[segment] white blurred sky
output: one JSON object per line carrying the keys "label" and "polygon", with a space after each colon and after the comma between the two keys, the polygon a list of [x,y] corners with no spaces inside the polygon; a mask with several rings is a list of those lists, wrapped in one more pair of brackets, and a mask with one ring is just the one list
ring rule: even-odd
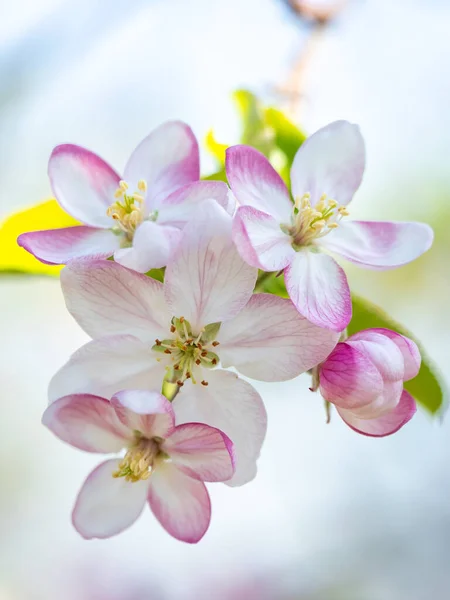
{"label": "white blurred sky", "polygon": [[[166,590],[166,598],[212,598],[248,577],[268,574],[307,593],[335,586],[348,585],[344,600],[423,600],[450,596],[447,560],[450,550],[450,520],[449,425],[433,423],[421,412],[400,434],[385,440],[367,440],[346,429],[336,418],[326,427],[320,400],[305,391],[307,379],[258,387],[269,407],[269,432],[256,481],[240,490],[213,487],[214,514],[212,528],[203,542],[194,549],[173,541],[148,514],[132,530],[112,541],[85,543],[71,528],[69,515],[77,489],[95,459],[62,445],[39,425],[46,402],[46,384],[53,373],[85,339],[64,309],[58,281],[10,279],[0,282],[0,327],[4,340],[0,368],[2,420],[0,442],[2,492],[0,518],[0,599],[85,600],[83,575],[108,589],[107,600],[130,576],[136,584],[152,582]],[[283,81],[303,42],[304,31],[276,0],[35,1],[0,2],[0,216],[50,195],[45,166],[53,145],[72,141],[94,150],[120,169],[135,144],[164,119],[181,118],[190,123],[201,140],[212,124],[224,141],[236,142],[239,133],[229,94],[237,87],[246,87],[273,101],[273,88]],[[450,119],[449,115],[450,5],[446,1],[355,0],[331,30],[309,66],[301,126],[310,132],[336,117],[360,122],[368,144],[368,170],[353,213],[370,218],[424,218],[437,208],[426,198],[411,206],[408,190],[449,182]],[[407,303],[392,292],[387,301],[422,336],[443,368],[449,348],[436,324],[445,319],[444,302],[431,311],[418,290]],[[204,172],[212,170],[212,161],[203,155]],[[367,274],[373,282],[383,282],[378,274]],[[119,600],[134,600],[129,592]]]}

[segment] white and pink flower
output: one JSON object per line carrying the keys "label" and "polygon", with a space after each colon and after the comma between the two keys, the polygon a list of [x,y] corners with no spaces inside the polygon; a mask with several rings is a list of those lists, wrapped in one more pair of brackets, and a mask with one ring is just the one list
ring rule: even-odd
{"label": "white and pink flower", "polygon": [[411,419],[416,411],[415,399],[403,388],[403,382],[414,378],[420,369],[421,359],[417,345],[410,339],[393,331],[380,328],[360,331],[337,345],[331,354],[318,368],[318,379],[316,383],[323,397],[335,406],[342,419],[354,430],[368,436],[379,437],[389,435],[396,432]]}
{"label": "white and pink flower", "polygon": [[85,225],[60,229],[25,233],[18,237],[18,243],[43,262],[50,264],[66,264],[69,260],[82,257],[103,258],[114,256],[115,261],[140,272],[165,266],[180,237],[180,231],[205,198],[215,200],[228,207],[228,188],[225,183],[217,181],[200,181],[199,154],[198,143],[191,129],[185,123],[174,121],[165,123],[156,129],[137,146],[125,167],[123,179],[99,156],[81,147],[70,144],[60,145],[54,149],[49,162],[49,175],[54,194],[62,208]]}
{"label": "white and pink flower", "polygon": [[265,157],[255,149],[248,146],[240,145],[228,148],[226,158],[226,169],[228,180],[239,205],[234,222],[233,237],[241,256],[252,266],[268,271],[284,271],[285,284],[293,303],[301,314],[317,325],[337,331],[343,331],[350,321],[352,312],[350,293],[344,270],[327,254],[321,253],[321,249],[333,252],[360,266],[371,269],[393,269],[414,260],[430,248],[434,234],[427,224],[412,222],[385,222],[347,221],[348,212],[347,207],[362,180],[365,163],[364,143],[358,127],[345,121],[337,121],[316,132],[298,150],[291,169],[292,203],[287,187]]}
{"label": "white and pink flower", "polygon": [[86,480],[78,496],[73,512],[73,525],[84,538],[105,538],[118,534],[133,524],[140,515],[147,501],[160,524],[174,537],[187,543],[196,543],[203,537],[209,527],[211,516],[210,498],[204,482],[222,482],[230,479],[234,471],[233,445],[227,436],[217,429],[200,423],[188,423],[176,426],[174,413],[171,403],[159,393],[154,391],[131,390],[118,392],[111,400],[88,394],[66,396],[51,404],[44,413],[43,422],[57,437],[75,447],[93,453],[117,453],[125,448],[126,454],[120,458],[108,459],[93,470]]}
{"label": "white and pink flower", "polygon": [[266,432],[266,415],[261,398],[253,387],[234,373],[216,367],[233,367],[246,376],[263,381],[282,381],[290,379],[315,366],[329,355],[338,340],[338,334],[318,327],[299,315],[290,300],[267,294],[252,294],[258,272],[241,259],[231,239],[231,217],[215,202],[205,202],[200,216],[185,227],[179,247],[166,270],[164,284],[109,261],[74,261],[62,271],[61,282],[68,309],[80,325],[94,340],[81,348],[53,378],[49,391],[51,401],[71,393],[90,393],[109,398],[120,389],[159,389],[164,378],[178,383],[180,390],[173,403],[178,422],[200,421],[223,430],[235,443],[237,462],[233,485],[243,484],[253,478],[256,472],[256,462]]}

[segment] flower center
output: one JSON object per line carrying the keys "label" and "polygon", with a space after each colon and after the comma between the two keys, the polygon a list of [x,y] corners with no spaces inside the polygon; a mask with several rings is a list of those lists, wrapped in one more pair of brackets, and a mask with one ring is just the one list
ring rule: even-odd
{"label": "flower center", "polygon": [[314,207],[311,206],[310,198],[310,194],[306,193],[301,197],[296,198],[291,219],[291,225],[282,224],[281,229],[286,233],[291,236],[294,249],[298,249],[305,246],[310,245],[320,238],[326,235],[338,227],[340,220],[344,217],[350,215],[345,207],[340,205],[335,200],[328,198],[324,193]]}
{"label": "flower center", "polygon": [[162,441],[158,438],[150,439],[143,438],[140,433],[136,431],[136,438],[135,442],[128,450],[126,454],[120,463],[118,470],[113,473],[113,478],[125,477],[126,481],[135,482],[148,479],[150,476],[155,459],[160,454],[159,445]]}
{"label": "flower center", "polygon": [[157,361],[165,361],[169,376],[169,381],[176,383],[181,387],[186,379],[191,379],[195,385],[199,379],[202,385],[207,386],[208,382],[203,377],[202,368],[212,369],[218,364],[220,360],[214,349],[220,344],[215,338],[220,328],[220,323],[214,323],[202,328],[198,334],[193,333],[190,323],[183,317],[178,318],[173,317],[170,329],[171,337],[163,340],[156,339],[152,349],[156,352],[166,355],[158,357]]}
{"label": "flower center", "polygon": [[138,190],[131,194],[128,192],[129,186],[125,181],[121,180],[118,188],[114,195],[117,200],[107,208],[106,214],[117,222],[117,232],[124,232],[129,240],[132,240],[136,228],[141,224],[144,219],[144,195],[147,189],[147,183],[143,180],[139,180],[138,185]]}

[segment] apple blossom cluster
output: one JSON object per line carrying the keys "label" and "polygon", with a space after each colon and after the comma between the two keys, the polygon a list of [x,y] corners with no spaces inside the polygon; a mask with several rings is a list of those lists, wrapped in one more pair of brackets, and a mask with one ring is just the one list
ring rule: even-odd
{"label": "apple blossom cluster", "polygon": [[[66,265],[61,274],[62,289],[69,312],[92,339],[72,355],[52,379],[43,423],[61,440],[87,452],[114,455],[95,468],[82,486],[73,511],[73,525],[84,538],[105,538],[123,531],[137,519],[147,503],[160,524],[175,538],[190,543],[199,542],[208,528],[211,516],[210,498],[204,482],[224,482],[230,486],[241,486],[256,477],[256,465],[266,433],[267,421],[263,400],[249,381],[282,382],[309,371],[313,390],[318,390],[352,429],[369,436],[391,435],[411,419],[416,409],[413,397],[403,389],[403,382],[416,376],[421,358],[414,341],[387,329],[364,330],[347,338],[346,328],[351,318],[351,298],[346,276],[329,251],[368,269],[391,269],[414,260],[432,245],[432,230],[422,223],[350,221],[347,207],[361,182],[365,163],[364,142],[357,126],[340,120],[316,132],[299,148],[291,169],[292,197],[282,179],[264,156],[252,147],[240,145],[228,148],[225,165],[228,182],[200,180],[198,143],[188,125],[171,121],[154,130],[133,152],[121,177],[96,154],[74,145],[59,145],[50,156],[49,175],[53,191],[61,207],[82,223],[78,227],[23,233],[17,242],[44,263]],[[258,292],[266,271],[283,277],[290,298]],[[157,268],[163,282],[153,276]]]}

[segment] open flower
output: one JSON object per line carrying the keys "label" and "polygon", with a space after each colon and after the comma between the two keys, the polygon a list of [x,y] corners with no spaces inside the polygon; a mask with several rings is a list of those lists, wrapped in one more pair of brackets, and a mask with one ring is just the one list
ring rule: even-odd
{"label": "open flower", "polygon": [[88,257],[107,258],[113,255],[116,261],[139,272],[165,266],[178,241],[182,227],[205,198],[212,198],[224,205],[228,206],[228,188],[224,182],[200,181],[198,144],[190,128],[182,122],[172,121],[160,126],[141,142],[132,154],[125,168],[123,179],[105,162],[95,154],[79,146],[64,144],[55,148],[49,160],[49,175],[54,194],[63,209],[85,225],[80,226],[25,233],[18,237],[18,243],[43,262],[50,264],[65,264],[73,258]]}
{"label": "open flower", "polygon": [[421,360],[419,351],[415,343],[406,337],[390,330],[380,328],[361,331],[351,336],[344,342],[339,343],[330,355],[318,368],[318,386],[323,397],[335,405],[340,416],[351,428],[365,435],[377,437],[389,435],[396,432],[411,419],[416,410],[415,402],[411,395],[403,389],[403,382],[414,378],[419,371]]}
{"label": "open flower", "polygon": [[351,319],[351,297],[345,273],[329,255],[321,253],[320,249],[332,251],[360,266],[372,269],[391,269],[405,264],[417,258],[431,246],[433,235],[431,228],[426,224],[410,222],[383,222],[347,221],[347,207],[361,182],[365,164],[364,142],[358,127],[344,121],[337,121],[316,132],[298,150],[291,169],[293,204],[285,184],[264,156],[251,147],[241,145],[228,148],[226,159],[226,172],[232,190],[239,204],[234,223],[233,236],[241,256],[251,265],[267,271],[284,271],[286,287],[293,302],[300,313],[316,324],[337,331],[343,331]]}
{"label": "open flower", "polygon": [[134,523],[141,513],[147,501],[159,522],[174,538],[191,543],[198,542],[208,530],[211,516],[210,498],[203,482],[221,482],[231,478],[234,471],[233,445],[227,436],[219,430],[200,423],[191,423],[175,426],[175,417],[171,403],[157,391],[120,391],[110,400],[87,394],[66,396],[51,404],[44,413],[43,422],[57,437],[75,447],[92,453],[117,453],[126,448],[126,454],[121,458],[108,460],[102,463],[89,475],[80,492],[73,511],[73,525],[84,538],[106,538],[119,533]]}
{"label": "open flower", "polygon": [[61,281],[68,309],[80,325],[95,340],[81,348],[55,376],[50,385],[50,401],[75,392],[91,393],[110,398],[117,390],[131,388],[156,389],[165,377],[179,384],[180,390],[173,403],[178,422],[200,421],[223,430],[232,440],[236,447],[237,467],[232,483],[236,485],[250,480],[256,473],[256,462],[266,431],[266,415],[260,396],[252,386],[232,373],[215,367],[234,367],[244,375],[261,381],[282,381],[292,378],[313,367],[326,358],[337,342],[337,334],[314,325],[298,314],[290,300],[267,294],[252,294],[258,272],[241,259],[231,239],[231,217],[216,202],[205,202],[200,216],[185,227],[179,247],[166,270],[164,284],[124,268],[111,261],[74,261],[62,271]]}

